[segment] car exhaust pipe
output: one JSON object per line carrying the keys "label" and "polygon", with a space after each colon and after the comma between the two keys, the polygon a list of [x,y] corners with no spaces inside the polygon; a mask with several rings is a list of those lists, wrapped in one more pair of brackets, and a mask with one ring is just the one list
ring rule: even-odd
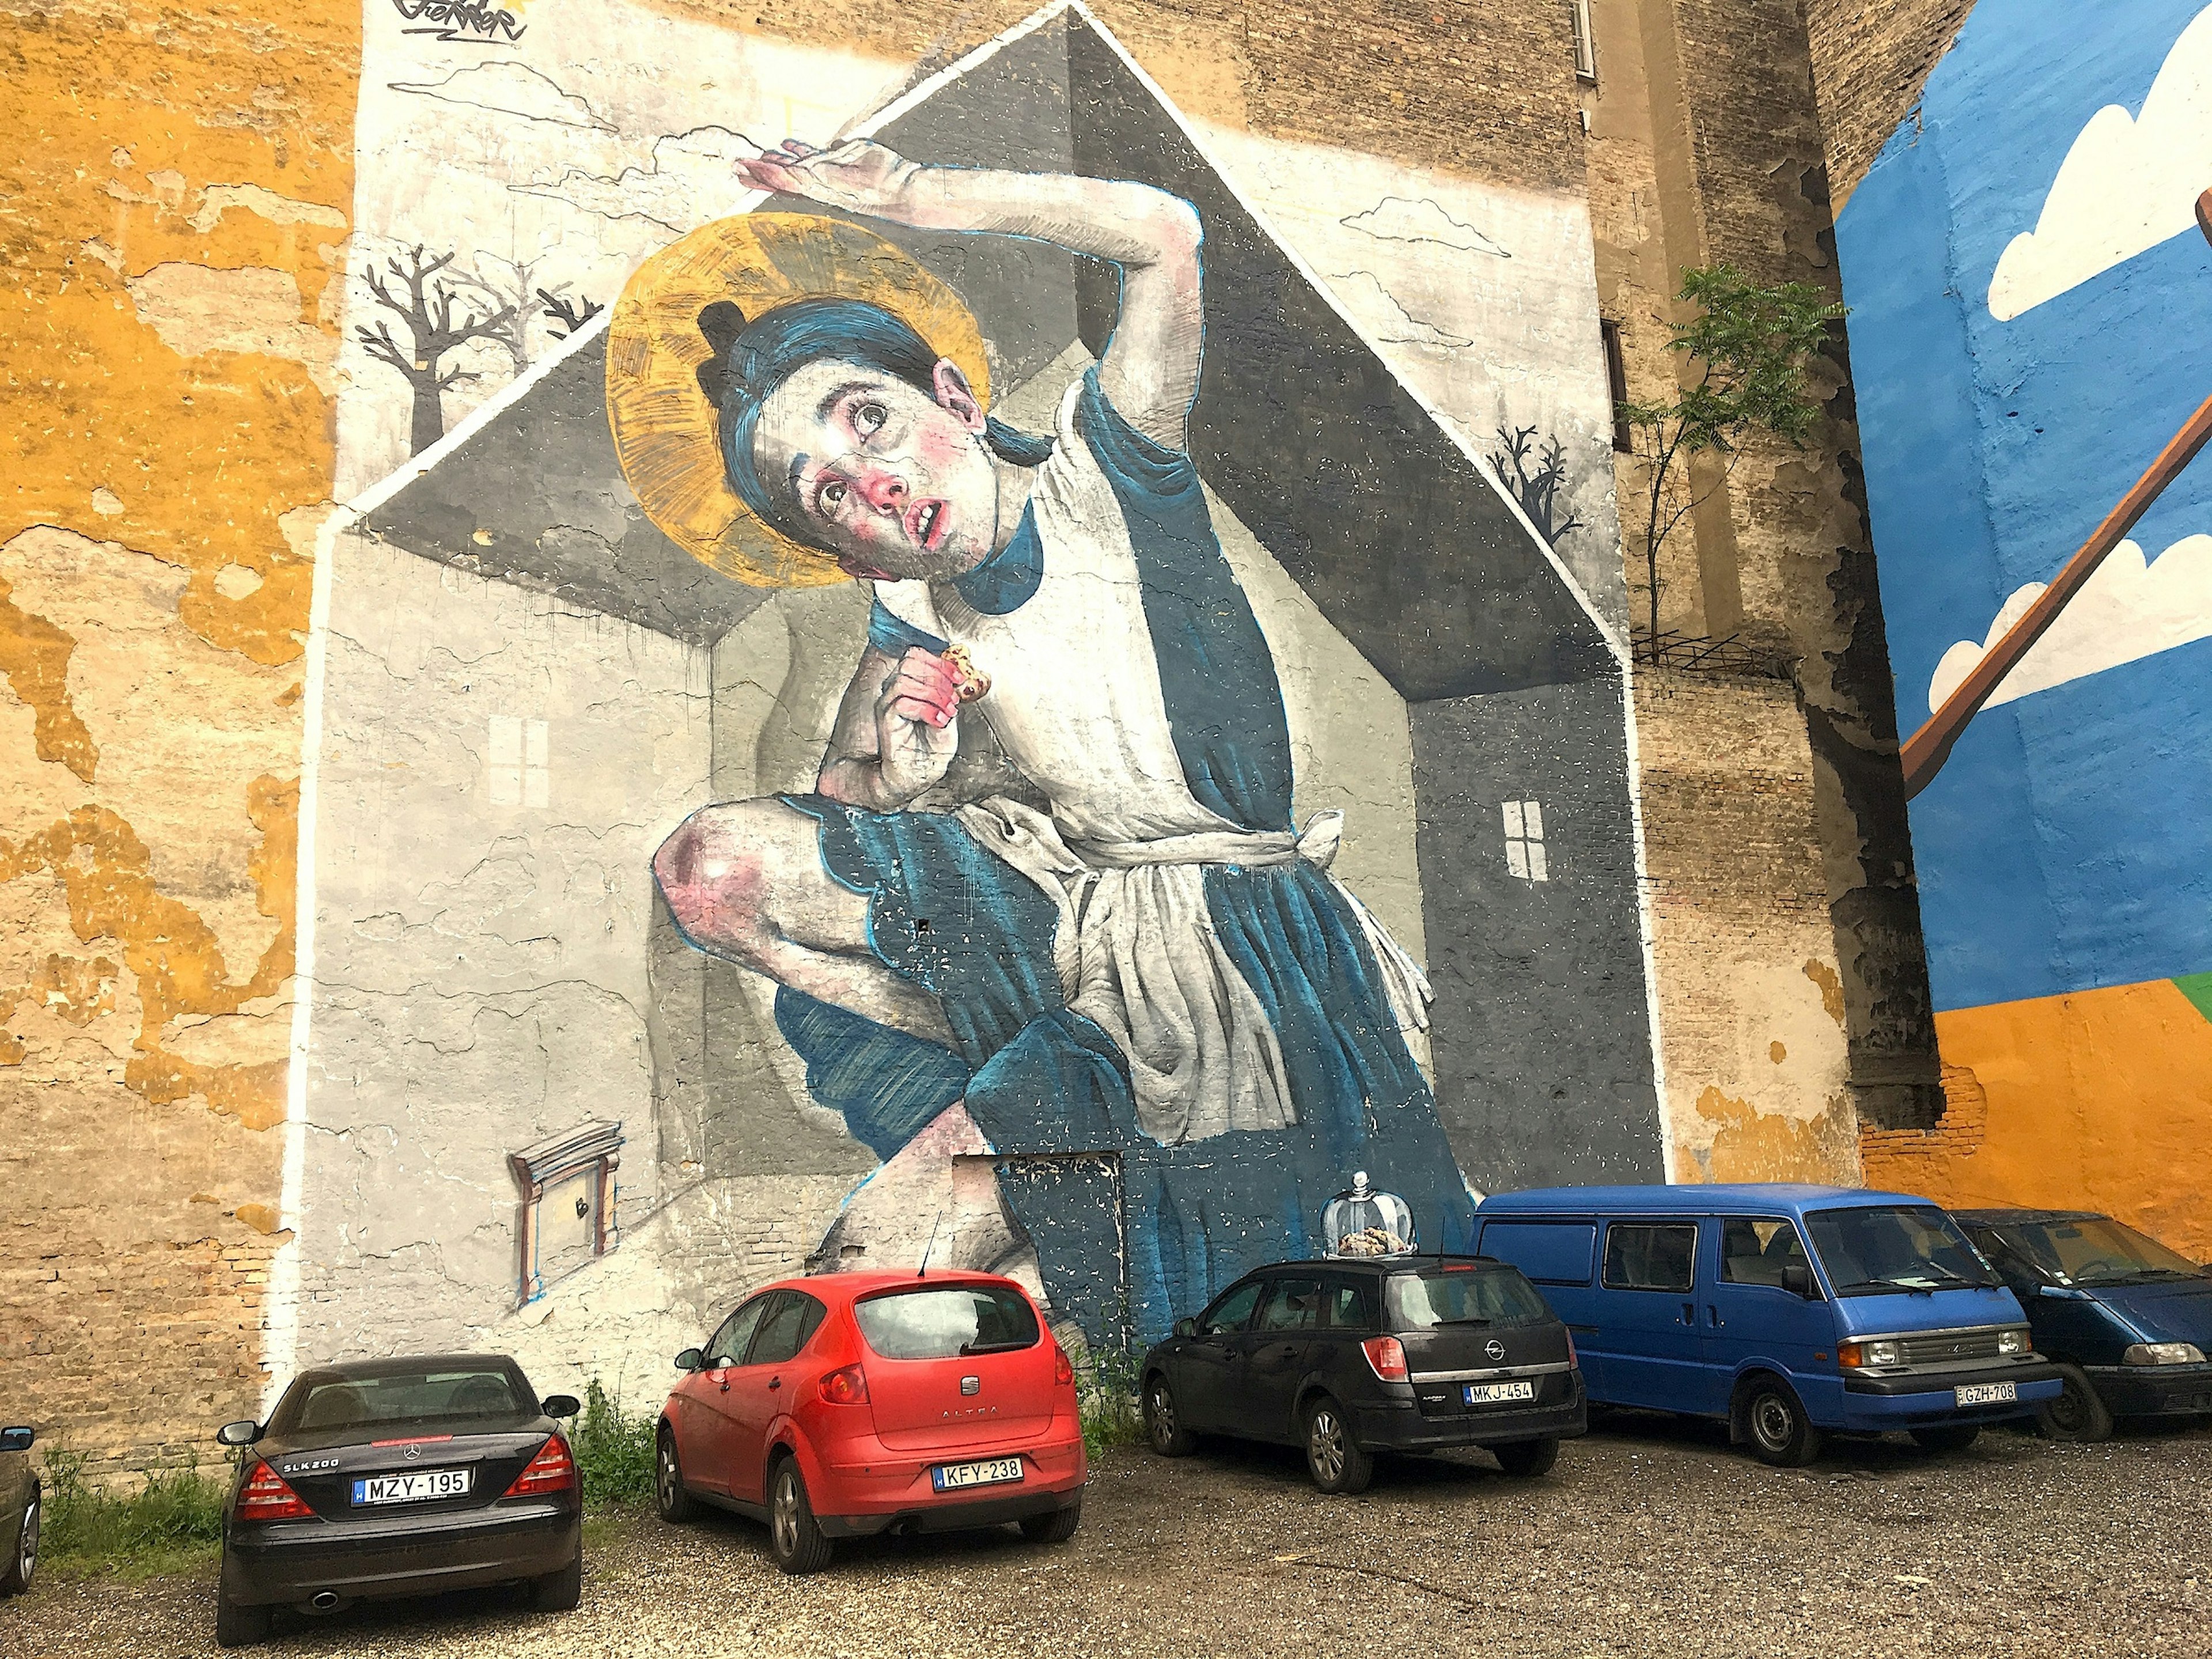
{"label": "car exhaust pipe", "polygon": [[337,1592],[326,1589],[317,1594],[310,1600],[309,1607],[317,1613],[327,1613],[337,1608],[342,1599]]}

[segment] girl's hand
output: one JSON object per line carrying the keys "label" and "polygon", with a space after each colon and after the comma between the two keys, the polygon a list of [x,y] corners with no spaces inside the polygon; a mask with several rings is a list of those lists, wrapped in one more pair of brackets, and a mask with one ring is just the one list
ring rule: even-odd
{"label": "girl's hand", "polygon": [[786,140],[780,149],[735,164],[739,179],[752,188],[799,197],[867,215],[895,218],[908,204],[910,186],[922,167],[866,139],[853,139],[824,152],[797,140]]}

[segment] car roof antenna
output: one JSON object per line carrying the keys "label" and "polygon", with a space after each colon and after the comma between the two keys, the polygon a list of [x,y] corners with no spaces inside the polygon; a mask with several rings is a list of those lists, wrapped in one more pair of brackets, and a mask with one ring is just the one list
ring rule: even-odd
{"label": "car roof antenna", "polygon": [[942,1219],[942,1212],[940,1209],[933,1224],[932,1233],[916,1273],[917,1279],[926,1273],[927,1264],[933,1248],[934,1239]]}

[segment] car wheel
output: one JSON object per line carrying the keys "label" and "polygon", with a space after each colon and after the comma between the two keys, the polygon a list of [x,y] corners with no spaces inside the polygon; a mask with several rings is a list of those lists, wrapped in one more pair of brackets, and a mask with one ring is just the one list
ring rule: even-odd
{"label": "car wheel", "polygon": [[1488,1447],[1506,1475],[1520,1478],[1533,1478],[1549,1473],[1557,1462],[1560,1441],[1556,1437],[1546,1437]]}
{"label": "car wheel", "polygon": [[2064,1361],[2054,1362],[2063,1383],[2061,1395],[2038,1406],[2037,1420],[2043,1432],[2051,1439],[2067,1442],[2095,1442],[2108,1438],[2114,1431],[2114,1419],[2083,1371],[2077,1365]]}
{"label": "car wheel", "polygon": [[40,1492],[34,1486],[26,1508],[15,1550],[4,1566],[0,1566],[0,1595],[18,1595],[28,1589],[35,1571],[40,1529],[41,1502]]}
{"label": "car wheel", "polygon": [[1312,1401],[1306,1409],[1304,1442],[1309,1473],[1319,1491],[1334,1494],[1356,1494],[1367,1489],[1373,1477],[1373,1458],[1357,1444],[1340,1405],[1332,1398],[1323,1395]]}
{"label": "car wheel", "polygon": [[1155,1376],[1146,1382],[1142,1402],[1143,1415],[1149,1443],[1156,1454],[1167,1457],[1186,1456],[1195,1449],[1195,1438],[1183,1425],[1170,1385],[1164,1376]]}
{"label": "car wheel", "polygon": [[1820,1431],[1812,1425],[1794,1391],[1778,1380],[1767,1379],[1754,1382],[1745,1395],[1741,1408],[1745,1433],[1755,1456],[1772,1467],[1799,1468],[1809,1464],[1818,1456],[1823,1439]]}
{"label": "car wheel", "polygon": [[1972,1445],[1979,1437],[1980,1425],[1969,1424],[1942,1425],[1910,1431],[1912,1438],[1923,1450],[1934,1454],[1950,1453],[1962,1450]]}
{"label": "car wheel", "polygon": [[580,1543],[575,1556],[569,1565],[559,1571],[532,1580],[529,1586],[531,1604],[534,1610],[543,1612],[564,1612],[576,1608],[580,1600],[583,1566]]}
{"label": "car wheel", "polygon": [[1046,1514],[1024,1518],[1019,1523],[1024,1537],[1033,1542],[1058,1544],[1068,1541],[1079,1528],[1081,1515],[1081,1501],[1079,1494],[1077,1501],[1068,1507]]}
{"label": "car wheel", "polygon": [[696,1517],[698,1506],[684,1483],[678,1452],[672,1431],[664,1426],[657,1435],[655,1490],[656,1510],[662,1520],[672,1524],[683,1524]]}
{"label": "car wheel", "polygon": [[272,1630],[273,1611],[269,1606],[240,1604],[231,1600],[228,1593],[218,1587],[215,1636],[218,1646],[227,1649],[254,1644],[267,1640]]}
{"label": "car wheel", "polygon": [[796,1457],[787,1456],[779,1462],[772,1478],[769,1522],[771,1552],[778,1567],[787,1574],[800,1575],[819,1571],[829,1565],[833,1553],[832,1543],[822,1533],[816,1520]]}

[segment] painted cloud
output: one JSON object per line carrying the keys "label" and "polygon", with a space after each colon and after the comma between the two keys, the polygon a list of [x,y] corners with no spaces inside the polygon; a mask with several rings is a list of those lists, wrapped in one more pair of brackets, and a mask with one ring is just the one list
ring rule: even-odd
{"label": "painted cloud", "polygon": [[[2173,544],[2148,566],[2140,544],[2125,539],[2108,556],[2050,629],[1997,687],[1986,706],[1994,706],[2212,635],[2212,535],[2196,534]],[[1931,714],[2042,592],[2046,585],[2034,582],[2015,591],[2002,607],[1981,645],[1961,640],[1944,653],[1931,680],[1928,700]]]}
{"label": "painted cloud", "polygon": [[1436,202],[1425,198],[1415,200],[1393,196],[1385,198],[1376,208],[1342,219],[1343,225],[1382,240],[1431,243],[1510,258],[1509,252],[1480,230],[1452,216]]}
{"label": "painted cloud", "polygon": [[569,168],[557,182],[510,185],[515,192],[564,201],[611,220],[628,218],[648,220],[679,234],[728,209],[744,193],[734,173],[735,161],[758,155],[761,148],[741,134],[714,125],[656,139],[650,167],[629,167],[613,176],[595,174],[581,168]]}
{"label": "painted cloud", "polygon": [[2137,118],[2117,104],[2097,111],[2073,143],[2046,197],[2034,230],[2014,236],[1997,263],[1988,295],[1989,310],[1999,320],[2009,319],[2193,227],[2195,198],[2212,182],[2212,8],[2206,9],[2182,32],[2160,66]]}
{"label": "painted cloud", "polygon": [[504,60],[459,69],[441,81],[429,82],[389,82],[392,90],[560,125],[606,131],[614,130],[583,97],[568,93],[549,77],[520,63]]}

